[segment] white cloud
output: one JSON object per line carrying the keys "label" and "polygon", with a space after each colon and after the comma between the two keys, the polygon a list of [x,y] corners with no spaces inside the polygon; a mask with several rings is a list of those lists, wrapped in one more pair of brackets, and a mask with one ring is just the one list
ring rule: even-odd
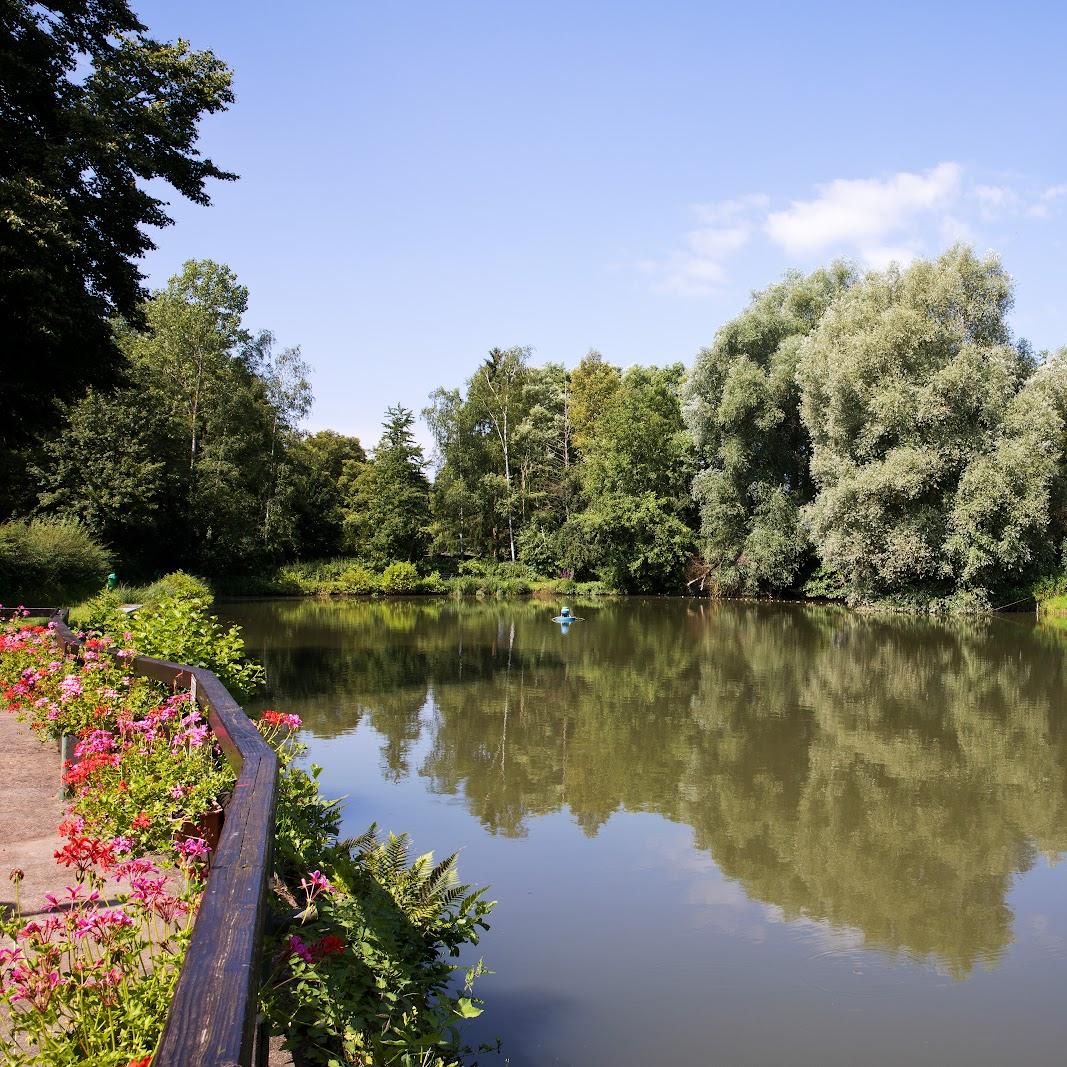
{"label": "white cloud", "polygon": [[1041,193],[1035,202],[1031,204],[1027,212],[1031,217],[1040,218],[1048,218],[1057,202],[1067,197],[1067,184],[1058,184],[1047,188]]}
{"label": "white cloud", "polygon": [[949,245],[959,242],[964,242],[975,244],[979,240],[978,235],[972,226],[966,221],[955,215],[947,215],[942,218],[939,228],[943,244]]}
{"label": "white cloud", "polygon": [[900,266],[906,266],[921,254],[921,250],[914,245],[872,245],[863,249],[861,254],[864,264],[868,267],[875,270],[884,270],[894,263]]}
{"label": "white cloud", "polygon": [[1067,183],[1037,186],[1020,175],[999,176],[995,182],[966,181],[962,165],[947,160],[923,172],[900,172],[881,178],[838,179],[816,186],[816,195],[774,210],[768,196],[756,193],[693,207],[696,224],[683,238],[674,254],[638,265],[659,291],[702,297],[721,290],[730,280],[730,265],[741,249],[784,252],[789,256],[780,266],[800,265],[817,255],[845,254],[876,270],[895,262],[904,266],[919,256],[932,255],[958,241],[979,245],[994,235],[986,230],[1000,222],[1052,217],[1067,207]]}
{"label": "white cloud", "polygon": [[820,195],[812,200],[793,202],[788,209],[769,214],[763,227],[770,239],[792,254],[811,254],[835,245],[853,245],[861,251],[877,252],[885,240],[914,223],[917,217],[954,200],[958,196],[962,170],[957,163],[945,162],[922,174],[901,172],[887,179],[839,179],[818,187]]}
{"label": "white cloud", "polygon": [[754,234],[758,215],[764,213],[770,200],[761,194],[751,195],[715,204],[698,205],[693,210],[703,225],[690,231],[684,238],[684,248],[664,261],[647,262],[640,265],[643,270],[656,278],[656,289],[686,295],[708,295],[727,282],[726,264],[732,256],[750,242]]}
{"label": "white cloud", "polygon": [[1015,209],[1021,204],[1021,198],[1016,191],[1007,186],[989,185],[978,185],[974,187],[973,194],[979,205],[979,210],[983,219],[989,221]]}
{"label": "white cloud", "polygon": [[736,221],[767,209],[770,203],[770,198],[763,194],[750,194],[716,203],[696,205],[694,209],[700,221],[708,225],[719,225]]}

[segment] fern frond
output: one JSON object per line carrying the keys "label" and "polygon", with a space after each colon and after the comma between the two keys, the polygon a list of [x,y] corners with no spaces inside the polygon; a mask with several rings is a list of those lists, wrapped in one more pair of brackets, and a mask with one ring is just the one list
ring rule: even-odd
{"label": "fern frond", "polygon": [[442,889],[452,885],[456,878],[456,864],[458,853],[453,853],[440,862],[429,874],[424,885],[424,896],[427,900],[437,895]]}

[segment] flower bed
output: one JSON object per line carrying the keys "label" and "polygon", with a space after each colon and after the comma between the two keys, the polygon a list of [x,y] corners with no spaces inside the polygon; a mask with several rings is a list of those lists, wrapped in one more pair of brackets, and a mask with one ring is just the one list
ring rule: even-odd
{"label": "flower bed", "polygon": [[[45,899],[45,919],[26,922],[18,913],[0,924],[8,940],[0,951],[0,998],[7,1002],[15,1028],[0,1039],[5,1062],[92,1063],[110,1067],[147,1067],[159,1042],[204,887],[210,852],[205,820],[219,809],[234,777],[191,698],[128,672],[130,632],[86,638],[77,655],[60,654],[49,627],[9,624],[0,636],[0,706],[21,716],[43,740],[69,734],[78,740],[63,773],[71,798],[56,859],[73,874],[65,894]],[[465,1058],[457,1024],[481,1013],[470,984],[485,969],[477,962],[457,989],[455,957],[466,944],[476,944],[493,904],[457,879],[454,855],[435,865],[430,853],[409,862],[405,836],[379,841],[374,828],[355,840],[340,841],[338,803],[320,796],[316,769],[298,765],[305,748],[295,739],[299,717],[265,710],[256,724],[280,761],[273,883],[276,915],[264,950],[271,972],[260,993],[261,1008],[298,1063],[451,1067]],[[201,605],[175,602],[139,621],[137,641],[171,660],[181,659],[174,649],[193,647],[233,684],[254,683],[260,668],[246,660],[238,631],[223,631]]]}
{"label": "flower bed", "polygon": [[[59,831],[64,840],[54,859],[70,873],[70,886],[29,909],[34,918],[26,921],[20,900],[14,914],[0,920],[0,994],[10,1013],[10,1032],[0,1032],[0,1057],[5,1063],[98,1064],[107,1067],[149,1061],[160,1037],[204,883],[210,848],[202,836],[190,833],[218,803],[233,778],[203,719],[186,694],[171,694],[161,685],[126,673],[125,662],[133,652],[114,648],[107,637],[87,640],[80,654],[61,653],[48,627],[9,624],[0,636],[0,692],[4,709],[21,717],[42,740],[68,734],[76,737],[75,758],[63,771],[72,798]],[[10,872],[18,889],[21,871]]]}

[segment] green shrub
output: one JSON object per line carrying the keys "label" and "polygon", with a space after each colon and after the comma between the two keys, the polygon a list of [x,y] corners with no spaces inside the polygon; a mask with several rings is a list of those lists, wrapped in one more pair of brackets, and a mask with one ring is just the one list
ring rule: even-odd
{"label": "green shrub", "polygon": [[473,576],[491,580],[494,587],[497,582],[505,581],[511,579],[520,579],[532,583],[543,580],[543,576],[539,575],[533,568],[522,562],[513,563],[505,561],[483,560],[467,560],[460,564],[458,573],[462,576]]}
{"label": "green shrub", "polygon": [[419,591],[423,593],[442,593],[447,592],[449,587],[447,583],[436,570],[419,580]]}
{"label": "green shrub", "polygon": [[419,590],[420,582],[418,571],[413,563],[399,561],[389,565],[382,574],[380,587],[383,592],[393,594],[417,592]]}
{"label": "green shrub", "polygon": [[473,597],[478,594],[480,587],[480,583],[478,579],[473,577],[462,576],[451,580],[450,584],[453,595],[457,597]]}
{"label": "green shrub", "polygon": [[1053,618],[1061,619],[1067,615],[1067,596],[1060,594],[1052,594],[1039,598],[1039,616],[1043,621]]}
{"label": "green shrub", "polygon": [[263,715],[260,727],[279,753],[280,764],[274,889],[288,921],[274,925],[266,934],[271,971],[261,989],[261,1008],[299,1065],[357,1063],[456,1067],[470,1060],[462,1051],[458,1025],[482,1013],[482,1002],[472,995],[471,983],[485,971],[480,959],[464,976],[453,960],[465,946],[476,946],[495,902],[486,899],[486,891],[459,884],[454,854],[434,866],[431,853],[411,859],[408,839],[402,835],[379,839],[374,826],[358,838],[340,841],[338,802],[324,800],[317,786],[318,767],[309,772],[293,762],[306,753],[306,747],[291,739],[279,740]]}
{"label": "green shrub", "polygon": [[31,521],[14,521],[0,524],[0,602],[11,607],[20,603],[63,604],[80,600],[102,584],[111,567],[111,559],[106,549],[97,542],[79,521],[62,519],[36,519]]}
{"label": "green shrub", "polygon": [[577,583],[575,594],[580,597],[595,597],[608,596],[612,595],[612,591],[602,582],[598,580],[591,580]]}
{"label": "green shrub", "polygon": [[145,587],[135,602],[143,604],[153,604],[167,598],[200,602],[208,606],[213,600],[212,589],[206,581],[179,570],[166,575]]}
{"label": "green shrub", "polygon": [[149,606],[168,598],[194,603],[204,607],[210,606],[213,598],[211,588],[205,581],[177,570],[144,587],[118,585],[113,590],[106,587],[87,600],[71,608],[70,622],[75,628],[116,635],[128,629],[130,616],[121,610],[123,605],[134,604]]}
{"label": "green shrub", "polygon": [[381,581],[379,577],[363,565],[355,564],[342,571],[337,580],[338,592],[353,594],[366,594],[375,592],[379,588]]}
{"label": "green shrub", "polygon": [[214,672],[235,698],[245,700],[261,688],[264,680],[264,668],[247,657],[240,629],[235,626],[227,629],[198,601],[167,597],[154,604],[147,605],[126,619],[132,647],[141,655],[205,668]]}
{"label": "green shrub", "polygon": [[121,634],[126,628],[129,616],[121,610],[126,600],[120,591],[104,588],[99,593],[71,609],[69,620],[71,626],[76,630],[80,630],[111,634]]}
{"label": "green shrub", "polygon": [[842,601],[848,599],[849,587],[843,578],[835,572],[820,566],[814,572],[802,588],[803,595],[808,598]]}

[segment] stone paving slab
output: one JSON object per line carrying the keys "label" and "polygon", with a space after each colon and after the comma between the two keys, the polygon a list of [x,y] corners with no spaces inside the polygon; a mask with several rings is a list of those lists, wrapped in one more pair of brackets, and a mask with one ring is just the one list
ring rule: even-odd
{"label": "stone paving slab", "polygon": [[64,809],[59,797],[61,762],[56,742],[40,742],[26,725],[17,721],[13,713],[0,710],[0,908],[14,906],[14,886],[8,877],[12,868],[23,868],[26,877],[19,890],[23,906],[31,911],[46,892],[61,892],[70,880],[70,873],[55,862],[54,853],[63,844],[57,830]]}

